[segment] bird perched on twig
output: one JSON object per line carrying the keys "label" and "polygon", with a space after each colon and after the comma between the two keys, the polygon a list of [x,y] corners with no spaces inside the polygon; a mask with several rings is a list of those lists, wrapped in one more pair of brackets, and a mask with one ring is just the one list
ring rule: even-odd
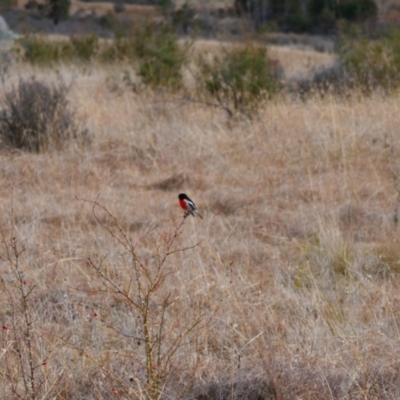
{"label": "bird perched on twig", "polygon": [[185,218],[190,214],[194,217],[195,217],[194,213],[198,213],[197,214],[202,220],[203,218],[197,209],[196,205],[194,203],[185,193],[182,193],[178,195],[180,207],[185,210],[184,218]]}

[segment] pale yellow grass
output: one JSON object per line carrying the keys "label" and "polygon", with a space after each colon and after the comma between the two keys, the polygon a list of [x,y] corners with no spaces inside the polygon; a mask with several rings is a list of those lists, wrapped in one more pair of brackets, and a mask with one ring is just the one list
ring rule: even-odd
{"label": "pale yellow grass", "polygon": [[[139,95],[125,89],[113,94],[107,88],[106,79],[123,71],[100,69],[76,76],[71,97],[80,115],[86,117],[93,143],[84,148],[73,144],[65,152],[34,155],[3,150],[0,160],[0,192],[1,227],[7,236],[11,225],[11,190],[16,236],[25,251],[20,258],[28,285],[34,285],[32,310],[35,322],[37,360],[47,358],[46,383],[54,399],[91,399],[110,398],[115,387],[123,398],[145,398],[135,380],[143,377],[143,371],[134,361],[143,348],[136,341],[118,334],[92,315],[95,311],[111,325],[129,334],[142,335],[134,312],[116,300],[109,292],[95,292],[103,286],[87,265],[87,257],[105,257],[111,272],[126,284],[124,253],[92,216],[91,205],[80,199],[97,199],[112,212],[135,243],[138,253],[151,263],[156,253],[151,240],[139,239],[156,225],[159,233],[169,230],[183,216],[176,199],[179,192],[186,192],[196,203],[205,220],[188,218],[176,246],[199,245],[193,249],[171,255],[167,266],[173,273],[159,293],[170,293],[177,302],[168,316],[169,335],[165,342],[171,342],[179,325],[203,311],[211,321],[191,336],[172,361],[170,378],[165,382],[165,398],[187,398],[207,392],[210,398],[234,398],[240,393],[260,392],[263,399],[398,398],[400,394],[398,374],[399,360],[400,276],[396,261],[400,255],[400,239],[394,217],[397,204],[400,145],[400,103],[398,97],[317,98],[304,102],[283,98],[269,103],[254,120],[228,119],[224,112],[198,105],[169,102],[150,95]],[[11,312],[5,292],[0,292],[1,322],[10,325]],[[34,74],[40,79],[56,79],[50,71],[24,70],[25,77]],[[0,392],[11,397],[6,368],[2,369]],[[3,252],[1,256],[1,273],[10,283],[13,278]],[[62,66],[60,73],[67,81],[75,73]],[[1,347],[7,349],[9,333],[3,333]]]}

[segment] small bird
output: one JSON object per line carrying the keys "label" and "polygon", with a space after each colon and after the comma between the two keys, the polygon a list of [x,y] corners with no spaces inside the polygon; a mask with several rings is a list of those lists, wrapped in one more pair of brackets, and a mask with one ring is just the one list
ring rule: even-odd
{"label": "small bird", "polygon": [[190,214],[194,217],[195,217],[194,213],[197,213],[200,218],[203,219],[203,218],[197,209],[197,208],[194,203],[186,194],[182,193],[178,195],[180,207],[185,210],[184,218],[185,218]]}

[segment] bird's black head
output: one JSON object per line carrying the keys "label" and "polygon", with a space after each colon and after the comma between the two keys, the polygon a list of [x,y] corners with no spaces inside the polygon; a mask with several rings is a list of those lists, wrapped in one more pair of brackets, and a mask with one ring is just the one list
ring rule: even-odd
{"label": "bird's black head", "polygon": [[178,195],[179,200],[181,200],[188,199],[187,195],[183,193],[182,193]]}

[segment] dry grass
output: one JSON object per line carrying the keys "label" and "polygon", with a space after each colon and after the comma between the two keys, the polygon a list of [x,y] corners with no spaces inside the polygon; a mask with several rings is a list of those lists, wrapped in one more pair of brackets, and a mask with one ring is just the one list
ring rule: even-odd
{"label": "dry grass", "polygon": [[[336,56],[331,53],[324,53],[309,49],[300,50],[294,46],[286,46],[268,45],[268,56],[273,59],[279,60],[284,70],[284,75],[287,80],[311,77],[314,71],[326,67],[331,66],[336,61]],[[238,42],[231,42],[219,40],[209,40],[199,39],[194,42],[193,49],[194,58],[200,54],[202,55],[207,54],[211,57],[219,55],[233,46],[236,46]],[[239,45],[244,44],[249,40],[245,38]]]}
{"label": "dry grass", "polygon": [[[135,361],[143,348],[134,339],[122,336],[106,325],[130,334],[142,334],[134,312],[109,291],[97,292],[104,286],[87,265],[87,258],[105,258],[111,276],[128,284],[123,251],[93,217],[91,205],[79,199],[97,199],[119,218],[122,227],[136,244],[137,252],[151,264],[155,254],[154,242],[143,234],[147,232],[168,232],[183,215],[177,204],[177,194],[185,190],[195,201],[205,220],[188,218],[176,245],[182,248],[201,242],[194,248],[168,257],[169,276],[159,295],[170,293],[178,304],[169,311],[167,344],[179,333],[179,327],[203,311],[212,321],[188,336],[187,343],[176,352],[162,398],[233,399],[395,399],[400,397],[399,367],[400,278],[399,273],[400,235],[394,218],[398,205],[400,163],[399,98],[374,96],[367,98],[355,95],[346,100],[327,96],[300,102],[285,97],[272,102],[253,121],[228,119],[224,112],[192,104],[183,105],[125,91],[110,93],[105,82],[111,71],[95,69],[88,74],[77,76],[72,94],[78,111],[86,117],[93,141],[88,147],[73,146],[64,152],[37,155],[2,152],[0,158],[0,194],[1,228],[7,241],[13,221],[18,242],[25,250],[19,259],[28,287],[35,286],[31,296],[35,338],[35,361],[48,360],[35,371],[46,379],[44,394],[60,399],[146,398],[139,381],[145,373]],[[5,290],[0,291],[0,321],[9,326],[13,314]],[[13,276],[3,249],[0,255],[1,276],[12,291]],[[12,398],[6,367],[1,367],[0,391],[2,398]],[[13,346],[11,327],[0,336],[2,351]],[[53,80],[50,71],[20,70],[22,74]],[[67,80],[74,71],[60,67],[60,72]],[[13,189],[13,215],[10,206]]]}

